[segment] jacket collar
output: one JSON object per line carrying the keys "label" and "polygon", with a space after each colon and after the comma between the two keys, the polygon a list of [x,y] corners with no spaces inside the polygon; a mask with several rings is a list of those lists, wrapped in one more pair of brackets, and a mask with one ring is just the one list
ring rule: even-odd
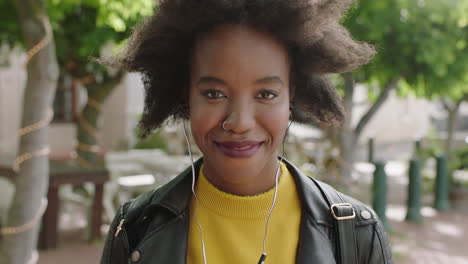
{"label": "jacket collar", "polygon": [[[175,215],[179,215],[182,213],[188,208],[191,196],[192,170],[191,166],[190,166],[181,173],[173,180],[159,189],[156,196],[154,195],[148,207],[161,207],[167,209]],[[304,211],[316,221],[322,223],[333,223],[330,214],[324,214],[323,212],[329,211],[329,206],[323,196],[320,189],[314,184],[310,177],[302,173],[299,169],[286,159],[282,159],[295,179],[301,201],[301,205]],[[198,177],[200,167],[204,158],[200,158],[194,163],[195,177]]]}
{"label": "jacket collar", "polygon": [[[301,220],[300,234],[297,251],[296,264],[304,264],[312,262],[327,264],[336,264],[334,254],[334,250],[327,235],[319,228],[318,223],[325,224],[331,224],[332,219],[329,212],[329,208],[322,195],[320,190],[309,177],[300,172],[296,167],[287,160],[283,159],[287,167],[295,179],[301,202],[303,213]],[[184,217],[184,212],[187,212],[191,196],[192,168],[190,167],[169,183],[159,189],[153,196],[148,209],[156,207],[167,209],[182,220],[181,224],[174,226],[170,232],[170,237],[166,238],[168,242],[164,244],[164,249],[152,247],[150,250],[155,253],[158,249],[161,249],[161,257],[167,251],[180,257],[175,261],[173,257],[169,257],[172,263],[176,263],[181,264],[186,262],[185,256],[187,248],[186,244],[188,240],[187,234],[189,217]],[[194,163],[195,172],[197,176],[203,160],[201,158]],[[170,240],[177,232],[181,233],[176,241]],[[163,239],[158,236],[158,240]],[[172,227],[165,227],[169,229]]]}
{"label": "jacket collar", "polygon": [[[147,209],[157,207],[161,207],[166,209],[176,215],[180,215],[188,208],[190,200],[192,194],[191,190],[192,178],[192,166],[190,166],[186,169],[167,184],[158,189],[151,201]],[[195,162],[193,164],[195,173],[195,177],[198,178],[198,172],[204,159],[200,158]]]}

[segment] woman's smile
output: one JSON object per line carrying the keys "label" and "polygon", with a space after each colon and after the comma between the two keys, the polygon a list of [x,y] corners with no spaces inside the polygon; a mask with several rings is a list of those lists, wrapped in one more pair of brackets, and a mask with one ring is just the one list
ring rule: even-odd
{"label": "woman's smile", "polygon": [[214,142],[217,148],[225,155],[232,158],[247,158],[251,157],[257,153],[257,152],[263,144],[263,141],[224,141],[222,142]]}

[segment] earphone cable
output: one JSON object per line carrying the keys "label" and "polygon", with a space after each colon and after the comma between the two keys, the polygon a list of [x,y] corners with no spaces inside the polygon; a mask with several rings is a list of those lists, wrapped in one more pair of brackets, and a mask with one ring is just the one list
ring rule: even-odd
{"label": "earphone cable", "polygon": [[203,256],[204,264],[207,264],[206,252],[205,247],[202,227],[199,221],[198,222],[197,214],[199,203],[198,197],[197,196],[195,192],[195,171],[193,158],[191,150],[191,145],[187,135],[185,126],[185,122],[183,120],[183,127],[184,135],[186,142],[188,146],[189,155],[191,160],[192,176],[192,194],[194,195],[196,202],[194,213],[194,218],[200,232],[200,236],[202,247],[202,252]]}
{"label": "earphone cable", "polygon": [[275,182],[275,190],[273,199],[272,204],[269,210],[266,220],[264,235],[263,242],[263,254],[266,258],[266,241],[268,229],[268,226],[271,215],[276,203],[277,198],[278,188],[279,175],[280,167],[283,158],[282,156],[278,163],[278,166],[276,171]]}
{"label": "earphone cable", "polygon": [[288,130],[292,123],[293,122],[289,122],[287,129],[282,142],[282,155],[280,158],[276,172],[275,181],[275,191],[272,203],[272,205],[267,216],[263,241],[263,255],[261,256],[260,263],[264,263],[263,262],[267,255],[266,250],[266,241],[269,223],[270,218],[276,203],[278,191],[279,174],[280,170],[280,166],[283,160],[284,155],[285,153],[284,142],[286,138]]}

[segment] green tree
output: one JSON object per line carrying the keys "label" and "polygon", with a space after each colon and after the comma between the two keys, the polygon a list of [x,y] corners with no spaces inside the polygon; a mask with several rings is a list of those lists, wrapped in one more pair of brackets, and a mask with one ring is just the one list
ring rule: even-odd
{"label": "green tree", "polygon": [[[92,59],[101,56],[103,51],[114,45],[117,48],[122,45],[131,32],[131,28],[137,23],[154,12],[155,8],[154,0],[69,0],[65,1],[55,0],[47,0],[47,13],[50,18],[56,42],[56,52],[60,70],[60,80],[70,78],[82,84],[87,89],[88,101],[80,113],[77,128],[77,138],[78,144],[77,149],[78,159],[83,166],[93,166],[96,162],[98,149],[97,144],[98,120],[102,104],[123,77],[124,73],[103,67]],[[17,25],[17,17],[9,12],[13,4],[9,1],[0,3],[0,14],[2,21],[0,28],[0,39],[12,45],[23,45],[19,36],[19,29]]]}
{"label": "green tree", "polygon": [[[94,148],[85,146],[96,146],[95,134],[82,127],[88,125],[94,130],[97,130],[97,121],[101,104],[124,75],[103,67],[90,58],[100,56],[104,47],[110,43],[120,44],[127,38],[133,25],[154,11],[154,2],[150,0],[39,0],[0,0],[0,44],[8,43],[10,47],[19,46],[26,50],[30,49],[44,37],[47,28],[51,28],[52,41],[33,57],[28,66],[28,79],[24,96],[24,105],[22,126],[46,119],[47,111],[51,106],[54,93],[59,75],[63,77],[68,76],[82,83],[88,91],[88,102],[82,111],[81,116],[87,122],[80,122],[78,129],[78,140],[84,143],[84,147],[78,149],[85,163],[94,163],[96,155]],[[38,211],[40,200],[46,195],[49,173],[48,160],[45,155],[25,161],[20,167],[18,176],[15,180],[15,195],[8,215],[7,226],[19,226],[31,220]],[[0,239],[0,262],[11,264],[28,263],[36,244],[38,231],[36,223],[33,228],[15,235],[7,235]],[[47,132],[45,127],[21,138],[19,152],[25,153],[47,145],[46,138]]]}
{"label": "green tree", "polygon": [[151,15],[154,9],[154,4],[152,0],[96,0],[74,1],[59,1],[50,7],[49,12],[52,19],[57,38],[57,53],[62,74],[69,75],[75,80],[79,80],[87,90],[88,100],[80,114],[77,129],[77,138],[78,144],[77,149],[78,159],[81,165],[86,167],[96,165],[98,148],[97,147],[98,120],[102,104],[116,86],[122,80],[124,73],[103,67],[89,58],[100,57],[104,48],[110,44],[120,45],[129,35],[131,28],[145,17]]}
{"label": "green tree", "polygon": [[425,66],[423,71],[416,74],[414,78],[403,84],[400,93],[401,95],[411,94],[430,99],[437,99],[441,101],[447,113],[447,136],[444,150],[450,160],[453,149],[453,137],[459,108],[462,102],[468,100],[468,0],[458,0],[439,3],[428,2],[424,5],[414,11],[414,19],[422,19],[426,13],[423,9],[437,10],[437,15],[433,15],[428,18],[428,23],[438,30],[430,37],[437,40],[432,46],[427,43],[424,47],[425,51],[419,60],[426,60],[432,64],[429,66]]}
{"label": "green tree", "polygon": [[[353,106],[352,101],[355,82],[365,83],[377,89],[369,89],[370,98],[374,99],[370,107],[358,121],[356,126],[352,128],[350,115],[342,128],[337,134],[342,159],[345,164],[353,164],[353,152],[364,129],[372,118],[388,97],[391,91],[402,87],[402,82],[406,88],[399,89],[399,94],[403,96],[408,89],[414,93],[430,87],[435,91],[445,92],[453,88],[447,86],[425,85],[436,76],[440,79],[447,75],[449,67],[453,64],[456,59],[455,55],[460,53],[460,47],[465,46],[464,41],[460,42],[462,31],[460,25],[466,23],[466,13],[453,11],[466,4],[466,0],[439,1],[435,0],[409,0],[383,1],[361,0],[355,9],[351,10],[344,22],[346,26],[356,38],[373,44],[378,52],[373,61],[357,72],[343,74],[343,84],[344,104],[346,112],[351,115]],[[344,166],[341,171],[345,175],[349,175],[350,171],[348,166]],[[451,73],[452,77],[460,75]],[[461,38],[466,40],[466,35]]]}

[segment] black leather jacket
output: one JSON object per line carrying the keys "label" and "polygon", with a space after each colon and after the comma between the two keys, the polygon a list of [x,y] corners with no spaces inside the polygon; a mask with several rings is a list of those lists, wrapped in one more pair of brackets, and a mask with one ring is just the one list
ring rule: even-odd
{"label": "black leather jacket", "polygon": [[[185,264],[188,238],[189,218],[189,202],[191,198],[191,169],[190,167],[173,180],[161,188],[142,195],[122,206],[112,223],[106,241],[101,260],[101,264],[137,263],[142,264]],[[330,207],[314,180],[302,173],[288,161],[284,160],[288,168],[295,179],[302,205],[302,214],[296,264],[314,263],[327,264],[338,264],[334,220],[330,213]],[[343,200],[353,206],[356,213],[355,224],[358,264],[382,264],[393,263],[387,237],[380,222],[373,211],[358,201],[340,193]],[[201,159],[194,163],[198,172],[201,163]]]}

